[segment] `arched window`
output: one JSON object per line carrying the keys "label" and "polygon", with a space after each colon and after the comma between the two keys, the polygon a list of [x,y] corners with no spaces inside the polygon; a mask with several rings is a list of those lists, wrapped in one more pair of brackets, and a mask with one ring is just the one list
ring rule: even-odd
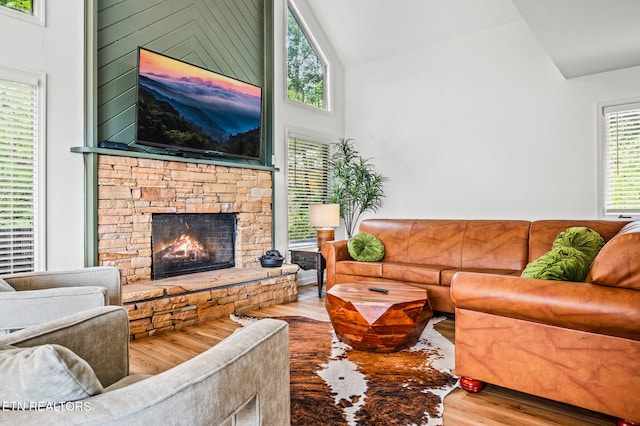
{"label": "arched window", "polygon": [[327,63],[322,54],[309,35],[299,15],[291,4],[288,6],[287,19],[287,97],[291,100],[322,109],[328,109],[327,94]]}

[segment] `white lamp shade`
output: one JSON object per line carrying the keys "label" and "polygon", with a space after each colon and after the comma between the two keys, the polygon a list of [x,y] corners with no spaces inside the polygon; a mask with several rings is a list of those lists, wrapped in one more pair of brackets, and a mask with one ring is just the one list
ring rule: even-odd
{"label": "white lamp shade", "polygon": [[313,204],[309,205],[310,215],[310,225],[314,227],[336,227],[340,225],[340,208],[339,204]]}

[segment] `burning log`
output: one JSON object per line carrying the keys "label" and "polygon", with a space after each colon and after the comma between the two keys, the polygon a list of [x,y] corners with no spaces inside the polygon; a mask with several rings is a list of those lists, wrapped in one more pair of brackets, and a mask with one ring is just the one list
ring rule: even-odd
{"label": "burning log", "polygon": [[204,249],[203,245],[186,234],[183,234],[170,245],[157,252],[156,256],[165,261],[198,261],[196,262],[204,261],[209,259],[209,253]]}

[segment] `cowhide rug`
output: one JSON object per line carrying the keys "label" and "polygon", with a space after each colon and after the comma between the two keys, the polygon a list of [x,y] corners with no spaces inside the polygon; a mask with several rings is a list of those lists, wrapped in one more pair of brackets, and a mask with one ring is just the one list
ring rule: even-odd
{"label": "cowhide rug", "polygon": [[[434,318],[429,322],[416,346],[398,352],[385,354],[357,351],[342,343],[336,338],[331,324],[303,317],[278,317],[289,323],[291,380],[291,425],[442,425],[443,398],[458,385],[458,379],[452,372],[454,368],[454,345],[432,327],[445,318]],[[242,324],[260,319],[233,315],[231,319]]]}

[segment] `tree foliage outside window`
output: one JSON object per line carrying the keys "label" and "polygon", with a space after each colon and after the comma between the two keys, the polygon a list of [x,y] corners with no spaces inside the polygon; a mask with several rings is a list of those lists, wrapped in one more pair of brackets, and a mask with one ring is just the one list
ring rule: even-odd
{"label": "tree foliage outside window", "polygon": [[0,6],[6,7],[21,12],[31,15],[33,15],[33,7],[32,0],[0,0]]}
{"label": "tree foliage outside window", "polygon": [[314,48],[309,41],[303,30],[290,8],[288,14],[287,45],[287,88],[288,98],[295,101],[320,108],[324,108],[324,81],[325,67]]}

